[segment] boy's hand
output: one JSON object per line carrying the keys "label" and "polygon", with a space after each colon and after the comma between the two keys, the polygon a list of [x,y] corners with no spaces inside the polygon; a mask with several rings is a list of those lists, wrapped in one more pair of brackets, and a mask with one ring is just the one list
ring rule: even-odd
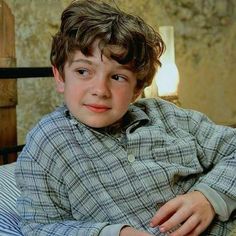
{"label": "boy's hand", "polygon": [[120,232],[119,236],[151,236],[153,235],[145,232],[139,231],[131,227],[127,226],[127,227],[122,228]]}
{"label": "boy's hand", "polygon": [[210,203],[202,193],[198,191],[193,191],[195,192],[190,192],[186,194],[178,196],[168,202],[162,206],[151,220],[150,226],[154,227],[159,226],[160,232],[166,232],[171,230],[171,236],[189,236],[198,235],[204,231],[209,225],[212,221],[215,215],[215,211]]}

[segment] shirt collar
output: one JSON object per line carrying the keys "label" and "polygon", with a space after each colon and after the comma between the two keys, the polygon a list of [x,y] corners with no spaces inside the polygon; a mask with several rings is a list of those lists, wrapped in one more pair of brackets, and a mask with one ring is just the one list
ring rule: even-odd
{"label": "shirt collar", "polygon": [[[145,110],[146,110],[145,106],[139,105],[141,104],[137,104],[133,103],[135,104],[130,104],[128,110],[124,116],[121,121],[121,125],[120,126],[116,124],[110,126],[105,129],[112,129],[118,127],[124,131],[128,129],[130,130],[135,127],[141,123],[148,123],[150,119],[149,118],[147,115]],[[87,127],[86,125],[82,123],[72,115],[67,106],[64,104],[63,106],[59,108],[64,114],[67,118],[69,118],[72,123],[73,124],[81,126]]]}
{"label": "shirt collar", "polygon": [[138,104],[131,104],[127,112],[123,118],[123,124],[124,129],[128,129],[130,130],[135,127],[141,124],[143,125],[144,124],[149,122],[150,120],[146,113],[146,110],[145,106],[142,106]]}

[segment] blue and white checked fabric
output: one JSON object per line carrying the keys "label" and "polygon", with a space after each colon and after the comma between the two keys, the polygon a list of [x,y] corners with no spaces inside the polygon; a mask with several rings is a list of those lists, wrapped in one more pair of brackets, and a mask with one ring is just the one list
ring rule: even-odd
{"label": "blue and white checked fabric", "polygon": [[[200,113],[178,108],[172,104],[161,100],[147,99],[131,105],[120,126],[109,127],[104,129],[93,129],[82,124],[71,115],[66,107],[62,107],[42,119],[30,133],[27,137],[26,145],[18,159],[16,171],[16,182],[22,193],[17,202],[17,208],[21,217],[21,229],[25,235],[68,235],[91,236],[101,235],[109,227],[119,228],[123,225],[128,225],[145,230],[155,235],[162,235],[157,228],[149,228],[149,221],[161,205],[178,195],[190,191],[196,187],[205,186],[235,201],[236,197],[236,160],[236,130],[213,124],[207,117]],[[231,226],[231,222],[221,222],[216,218],[204,235],[227,235]]]}
{"label": "blue and white checked fabric", "polygon": [[13,164],[9,164],[1,166],[0,167],[0,236],[18,236],[22,235],[22,234],[18,225],[20,218],[16,210],[16,199],[18,195],[19,197],[19,191],[16,187],[15,179],[14,174],[15,167],[15,163],[11,163]]}

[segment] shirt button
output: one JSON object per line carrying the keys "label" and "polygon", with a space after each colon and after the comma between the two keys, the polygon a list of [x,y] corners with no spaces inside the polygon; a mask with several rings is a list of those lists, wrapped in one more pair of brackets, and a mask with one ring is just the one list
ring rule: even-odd
{"label": "shirt button", "polygon": [[132,163],[135,161],[135,156],[133,154],[129,154],[128,156],[128,160],[131,164]]}

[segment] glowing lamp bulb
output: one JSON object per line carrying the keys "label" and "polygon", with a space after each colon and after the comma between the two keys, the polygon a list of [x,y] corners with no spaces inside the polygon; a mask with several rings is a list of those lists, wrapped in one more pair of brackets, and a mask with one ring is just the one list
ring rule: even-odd
{"label": "glowing lamp bulb", "polygon": [[177,96],[178,92],[179,78],[179,74],[178,69],[175,63],[175,59],[174,38],[174,28],[171,26],[163,26],[158,29],[163,40],[166,45],[166,49],[160,59],[162,65],[158,70],[155,76],[155,80],[157,85],[158,93],[159,96]]}

